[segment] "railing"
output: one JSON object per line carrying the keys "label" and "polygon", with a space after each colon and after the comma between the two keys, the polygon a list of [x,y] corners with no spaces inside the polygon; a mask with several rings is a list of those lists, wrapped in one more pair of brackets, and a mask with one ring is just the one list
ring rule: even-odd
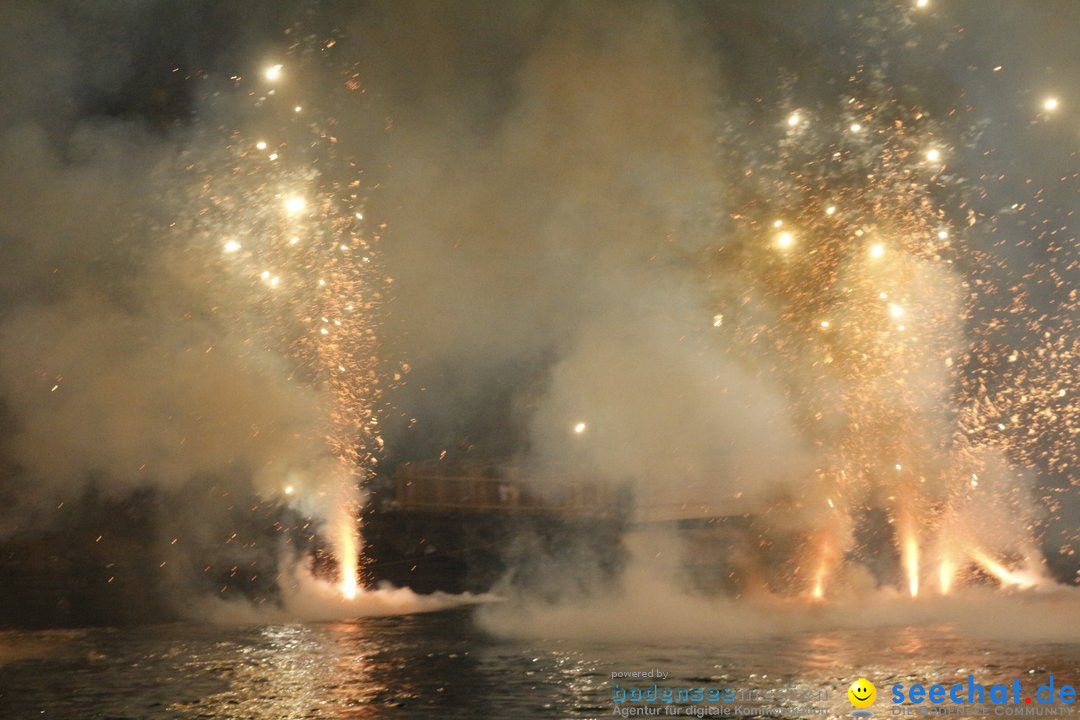
{"label": "railing", "polygon": [[561,483],[558,488],[542,494],[525,487],[513,477],[492,477],[484,474],[484,469],[440,468],[404,464],[399,467],[395,475],[395,504],[401,510],[448,510],[549,513],[554,514],[605,517],[613,515],[616,509],[614,496],[606,486],[584,482]]}
{"label": "railing", "polygon": [[542,513],[588,517],[621,517],[637,526],[740,517],[748,512],[747,504],[738,497],[724,497],[706,486],[689,488],[687,494],[696,500],[675,499],[663,492],[639,493],[632,497],[628,486],[619,487],[568,474],[549,478],[539,477],[528,483],[520,482],[516,467],[423,462],[399,464],[395,476],[393,507],[403,510]]}

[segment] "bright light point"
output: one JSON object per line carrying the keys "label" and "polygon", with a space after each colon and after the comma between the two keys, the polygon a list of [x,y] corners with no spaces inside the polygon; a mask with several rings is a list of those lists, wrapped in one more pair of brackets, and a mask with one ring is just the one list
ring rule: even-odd
{"label": "bright light point", "polygon": [[228,253],[232,253],[238,251],[241,247],[240,243],[235,240],[228,240],[224,245],[224,251]]}
{"label": "bright light point", "polygon": [[265,280],[269,279],[270,275],[269,271],[264,271],[260,274],[261,279]]}
{"label": "bright light point", "polygon": [[901,471],[902,470],[902,466],[900,463],[896,463],[898,464],[895,464],[895,468],[897,471]]}
{"label": "bright light point", "polygon": [[870,253],[871,257],[876,258],[880,258],[885,254],[885,250],[884,245],[879,243],[873,245],[870,249]]}
{"label": "bright light point", "polygon": [[898,325],[896,329],[897,329],[898,332],[903,332],[907,329],[905,325]]}
{"label": "bright light point", "polygon": [[828,206],[825,211],[826,215],[830,216],[835,214],[836,210],[836,206]]}
{"label": "bright light point", "polygon": [[949,237],[949,232],[944,229],[938,231],[937,236],[939,239],[944,240]]}
{"label": "bright light point", "polygon": [[783,225],[783,221],[779,219],[778,219],[773,222],[773,226],[774,228],[778,228],[782,226]]}
{"label": "bright light point", "polygon": [[820,323],[820,327],[824,328],[826,329],[830,327],[830,322],[827,320],[822,320]]}
{"label": "bright light point", "polygon": [[363,213],[359,212],[358,212],[356,213],[355,214],[355,218],[359,220],[363,220]]}
{"label": "bright light point", "polygon": [[287,495],[291,495],[295,493],[295,488],[291,485],[287,485],[284,489],[284,493]]}
{"label": "bright light point", "polygon": [[297,105],[297,106],[294,107],[294,112],[299,113],[302,111],[302,106]]}
{"label": "bright light point", "polygon": [[586,422],[579,421],[574,425],[573,430],[576,434],[580,434],[584,433],[587,428]]}
{"label": "bright light point", "polygon": [[935,149],[932,149],[926,152],[926,157],[929,162],[938,162],[941,158],[941,154],[939,150]]}
{"label": "bright light point", "polygon": [[913,534],[904,540],[903,557],[903,562],[908,578],[908,586],[910,597],[917,597],[919,593],[919,550],[917,541]]}
{"label": "bright light point", "polygon": [[1044,110],[1048,112],[1052,112],[1056,110],[1059,105],[1059,100],[1055,97],[1049,97],[1044,100],[1043,105]]}
{"label": "bright light point", "polygon": [[329,330],[327,328],[323,327],[318,331],[323,335],[327,335],[329,334]]}
{"label": "bright light point", "polygon": [[276,153],[271,153],[268,158],[272,161],[274,161],[278,159],[278,154]]}
{"label": "bright light point", "polygon": [[264,141],[260,141],[256,143],[256,148],[259,150],[265,150],[267,147],[267,143]]}
{"label": "bright light point", "polygon": [[275,81],[280,78],[283,67],[281,64],[276,64],[266,69],[265,74],[266,79],[271,81]]}
{"label": "bright light point", "polygon": [[801,121],[801,116],[797,113],[793,113],[788,116],[787,120],[787,124],[791,127],[796,127]]}
{"label": "bright light point", "polygon": [[901,306],[894,304],[889,304],[889,312],[892,317],[897,318],[903,316],[904,312],[903,308]]}
{"label": "bright light point", "polygon": [[355,600],[358,593],[358,589],[355,582],[343,582],[341,586],[341,593],[346,600]]}
{"label": "bright light point", "polygon": [[270,278],[269,282],[272,288],[273,287],[277,287],[280,281],[279,277],[275,276],[271,278]]}
{"label": "bright light point", "polygon": [[300,239],[298,236],[294,236],[289,240],[290,245],[295,245],[299,243]]}
{"label": "bright light point", "polygon": [[883,292],[879,294],[879,298],[883,300],[887,299],[888,297],[887,293]]}
{"label": "bright light point", "polygon": [[722,314],[716,314],[713,318],[713,326],[718,328],[723,325],[723,319],[724,319]]}
{"label": "bright light point", "polygon": [[305,200],[302,197],[290,197],[285,200],[285,208],[288,213],[293,214],[299,213],[305,208],[306,204]]}
{"label": "bright light point", "polygon": [[857,133],[861,131],[863,126],[859,123],[852,123],[850,126],[850,130],[855,133]]}
{"label": "bright light point", "polygon": [[916,7],[920,8],[924,8],[928,6],[929,2],[929,0],[916,0]]}
{"label": "bright light point", "polygon": [[778,235],[776,240],[777,244],[780,248],[787,248],[793,245],[794,241],[794,235],[790,232],[783,232]]}

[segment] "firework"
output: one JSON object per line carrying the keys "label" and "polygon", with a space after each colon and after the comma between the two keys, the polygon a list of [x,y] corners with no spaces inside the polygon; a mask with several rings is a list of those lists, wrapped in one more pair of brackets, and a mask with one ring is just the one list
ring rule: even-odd
{"label": "firework", "polygon": [[[769,141],[733,128],[730,137],[731,166],[741,169],[730,185],[735,201],[733,239],[720,248],[713,270],[717,279],[714,317],[722,317],[729,348],[751,367],[779,379],[807,434],[814,438],[824,457],[811,482],[828,500],[829,512],[809,552],[805,586],[811,598],[823,599],[854,519],[839,521],[835,515],[883,507],[889,515],[907,593],[914,597],[924,591],[925,547],[935,548],[938,592],[946,594],[976,566],[1005,585],[1036,585],[1041,574],[1013,570],[984,551],[957,552],[986,530],[969,518],[1014,493],[1023,469],[1075,475],[1079,421],[1075,389],[1077,289],[1064,279],[1078,267],[1074,249],[1062,244],[1053,255],[1058,267],[1046,268],[1061,302],[1053,316],[1028,305],[1024,291],[1014,293],[1002,311],[994,308],[1003,295],[999,278],[1014,275],[1003,252],[998,258],[975,246],[997,231],[997,217],[977,218],[972,209],[973,186],[947,167],[961,149],[973,147],[977,132],[960,107],[943,119],[899,98],[894,90],[869,71],[852,74],[848,91],[838,108],[816,112],[812,124],[802,111],[774,108],[771,123],[748,118],[745,128],[780,127]],[[968,480],[986,469],[987,453],[1005,458],[993,471],[1002,481],[990,491]],[[1002,522],[1030,540],[1036,528],[1021,512]],[[1035,553],[1018,540],[1011,545],[1029,566]],[[1057,97],[1041,102],[1046,114],[1060,109]]]}
{"label": "firework", "polygon": [[[237,128],[212,152],[188,166],[188,172],[197,176],[194,219],[176,227],[194,236],[193,248],[208,251],[207,284],[219,287],[214,312],[251,347],[290,358],[284,379],[303,384],[321,397],[323,424],[320,437],[310,438],[336,460],[336,467],[308,468],[281,487],[288,501],[324,514],[338,569],[341,594],[349,600],[359,593],[360,538],[357,528],[361,485],[372,472],[382,443],[376,410],[380,392],[376,319],[386,280],[375,261],[375,235],[368,231],[363,215],[364,189],[352,162],[338,155],[325,118],[303,108],[298,84],[280,82],[286,75],[286,64],[273,64],[254,81],[236,78],[235,93],[251,100],[264,135],[252,139],[245,128]],[[290,79],[302,75],[304,68],[290,68]]]}

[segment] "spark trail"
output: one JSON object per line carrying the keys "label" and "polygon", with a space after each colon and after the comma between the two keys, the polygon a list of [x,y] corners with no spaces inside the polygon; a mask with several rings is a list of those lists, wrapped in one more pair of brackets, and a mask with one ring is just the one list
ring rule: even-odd
{"label": "spark trail", "polygon": [[[1008,248],[1027,242],[976,203],[990,177],[966,180],[955,169],[966,154],[981,150],[980,128],[963,105],[937,116],[882,79],[885,74],[863,67],[851,75],[838,103],[830,107],[780,107],[756,109],[724,135],[728,166],[739,170],[731,182],[733,237],[717,248],[710,271],[714,280],[714,327],[745,364],[784,382],[788,399],[823,458],[799,504],[821,509],[822,519],[794,573],[811,598],[821,599],[844,568],[844,552],[854,549],[857,518],[874,506],[886,508],[907,593],[914,597],[930,588],[948,594],[959,577],[981,573],[1005,585],[1033,586],[1041,582],[1034,503],[1022,490],[1024,473],[1075,477],[1079,405],[1076,400],[1077,304],[1075,243],[1065,224],[1051,225],[1044,208],[1020,202],[1011,209],[1032,212],[1030,231],[1049,248],[1037,265],[1019,268]],[[1008,286],[1005,279],[1025,275],[1047,277],[1058,300],[1053,311],[1031,301],[1024,282]],[[1060,111],[1056,96],[1031,107],[1033,118]],[[1054,498],[1043,498],[1043,506],[1055,512]],[[919,32],[908,25],[890,32]],[[925,2],[910,10],[921,17]]]}
{"label": "spark trail", "polygon": [[287,381],[315,391],[322,419],[319,429],[304,429],[313,444],[323,444],[330,462],[292,468],[281,479],[279,492],[288,503],[325,519],[342,596],[351,601],[360,589],[359,507],[363,482],[373,473],[382,444],[377,409],[382,390],[379,367],[377,325],[378,311],[390,279],[382,273],[374,255],[379,233],[370,229],[363,212],[367,190],[356,161],[338,155],[332,117],[320,117],[317,104],[305,97],[305,74],[318,71],[318,50],[324,53],[335,43],[329,40],[317,47],[314,61],[305,45],[295,44],[282,62],[275,62],[249,76],[234,76],[227,91],[228,102],[240,102],[251,127],[226,127],[223,138],[210,134],[208,151],[190,158],[186,170],[197,190],[188,202],[195,209],[189,221],[177,224],[178,231],[192,235],[187,247],[204,264],[203,283],[213,288],[213,314],[257,353],[266,352],[287,358]]}

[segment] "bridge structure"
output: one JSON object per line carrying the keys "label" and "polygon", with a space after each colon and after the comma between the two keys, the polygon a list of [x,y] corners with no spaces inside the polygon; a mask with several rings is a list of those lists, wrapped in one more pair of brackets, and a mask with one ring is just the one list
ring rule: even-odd
{"label": "bridge structure", "polygon": [[740,498],[732,498],[726,501],[676,500],[654,493],[646,495],[635,494],[628,484],[618,485],[571,476],[552,478],[550,482],[524,482],[521,472],[512,467],[434,463],[406,463],[399,466],[394,476],[394,490],[388,509],[409,512],[460,512],[514,514],[521,513],[604,519],[621,519],[632,529],[663,525],[686,527],[706,525],[716,521],[746,514]]}

